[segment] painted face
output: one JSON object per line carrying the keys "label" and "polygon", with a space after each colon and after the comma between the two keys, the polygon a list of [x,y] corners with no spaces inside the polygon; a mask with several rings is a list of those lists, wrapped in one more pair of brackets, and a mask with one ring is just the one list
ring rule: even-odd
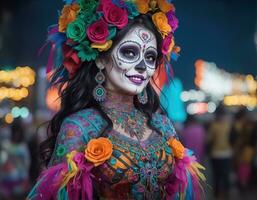
{"label": "painted face", "polygon": [[148,83],[150,79],[153,75],[155,71],[156,67],[157,51],[157,43],[155,35],[150,31],[144,28],[145,27],[136,26],[131,29],[119,43],[115,46],[110,54],[111,58],[109,64],[105,66],[107,74],[106,87],[112,90],[135,95],[141,93]]}

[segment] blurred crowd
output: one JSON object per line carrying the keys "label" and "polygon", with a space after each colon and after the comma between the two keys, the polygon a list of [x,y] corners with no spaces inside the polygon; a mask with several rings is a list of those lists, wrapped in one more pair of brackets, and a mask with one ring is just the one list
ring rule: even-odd
{"label": "blurred crowd", "polygon": [[188,117],[183,129],[180,132],[181,138],[185,145],[187,147],[193,150],[198,159],[207,169],[207,173],[211,173],[208,179],[214,199],[245,199],[247,193],[251,195],[247,199],[256,199],[257,177],[257,121],[253,114],[245,109],[240,109],[237,113],[232,113],[223,107],[219,107],[211,120],[196,119],[196,118],[192,116]]}
{"label": "blurred crowd", "polygon": [[[187,121],[181,125],[177,127],[177,131],[184,145],[188,148],[193,150],[197,158],[206,168],[206,172],[210,189],[208,190],[206,199],[235,199],[230,194],[236,191],[237,199],[241,199],[250,192],[256,192],[257,184],[257,122],[252,112],[243,109],[234,114],[221,106],[211,117],[201,116],[188,116]],[[39,143],[42,141],[42,134],[35,129],[33,125],[25,123],[17,118],[10,126],[0,125],[0,133],[1,137],[0,144],[0,200],[22,200],[34,184],[40,171],[40,164],[38,152]],[[45,129],[40,131],[45,133]]]}
{"label": "blurred crowd", "polygon": [[15,119],[12,125],[0,124],[0,133],[1,137],[0,144],[0,200],[24,200],[28,192],[35,183],[40,171],[40,163],[38,151],[40,141],[39,134],[35,134],[35,130],[33,125],[26,123],[20,119]]}

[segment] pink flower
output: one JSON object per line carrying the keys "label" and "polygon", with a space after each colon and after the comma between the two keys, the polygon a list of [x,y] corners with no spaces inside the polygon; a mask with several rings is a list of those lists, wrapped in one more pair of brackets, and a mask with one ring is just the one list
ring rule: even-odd
{"label": "pink flower", "polygon": [[109,35],[108,25],[102,20],[99,20],[90,25],[87,29],[87,35],[90,41],[94,43],[101,44],[107,43],[106,42],[107,38]]}
{"label": "pink flower", "polygon": [[166,15],[168,19],[168,23],[171,27],[172,28],[172,32],[176,32],[174,31],[178,28],[178,24],[179,22],[176,16],[175,17],[175,13],[171,10],[172,11],[169,11]]}
{"label": "pink flower", "polygon": [[104,16],[105,20],[110,24],[116,25],[115,26],[119,29],[121,29],[125,27],[128,23],[128,14],[126,10],[118,7],[110,1],[108,0],[108,3],[103,0],[101,2],[100,10],[101,9],[102,9]]}
{"label": "pink flower", "polygon": [[166,36],[163,40],[162,47],[162,51],[163,55],[166,55],[171,52],[172,49],[174,45],[174,42],[172,41],[173,37],[172,35],[170,35]]}

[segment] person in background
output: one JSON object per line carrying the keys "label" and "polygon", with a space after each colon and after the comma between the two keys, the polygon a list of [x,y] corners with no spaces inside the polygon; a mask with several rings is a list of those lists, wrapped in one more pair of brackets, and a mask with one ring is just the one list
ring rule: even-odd
{"label": "person in background", "polygon": [[252,169],[251,184],[253,189],[255,189],[257,186],[257,121],[254,122],[255,126],[252,132],[252,141],[251,139],[253,146],[253,150],[254,150],[253,154],[252,165]]}
{"label": "person in background", "polygon": [[181,133],[181,138],[184,143],[185,146],[194,151],[194,153],[199,161],[200,162],[202,163],[204,159],[205,151],[205,137],[206,135],[204,127],[201,124],[197,123],[197,122],[194,116],[189,115],[185,124],[185,126],[182,132]]}
{"label": "person in background", "polygon": [[210,149],[210,153],[211,163],[213,168],[214,188],[214,194],[216,198],[222,198],[227,199],[229,195],[230,185],[230,180],[229,178],[231,166],[231,160],[233,153],[232,148],[230,142],[230,133],[231,127],[229,119],[223,108],[218,108],[216,114],[216,118],[210,125],[207,138],[208,144]]}
{"label": "person in background", "polygon": [[15,199],[19,200],[24,199],[26,193],[29,188],[29,172],[28,174],[30,163],[30,157],[28,148],[24,140],[24,128],[21,121],[17,119],[13,123],[11,127],[11,134],[10,141],[2,145],[2,151],[5,152],[6,157],[5,162],[1,163],[0,168],[0,191],[3,199],[10,199],[15,200]]}
{"label": "person in background", "polygon": [[235,120],[234,125],[231,132],[231,139],[233,146],[234,152],[235,152],[233,160],[237,177],[237,181],[238,187],[242,195],[243,194],[244,195],[249,185],[251,174],[251,162],[252,164],[254,150],[252,140],[252,136],[253,124],[252,122],[247,115],[247,111],[244,109],[242,109],[238,111],[238,112],[235,116]]}

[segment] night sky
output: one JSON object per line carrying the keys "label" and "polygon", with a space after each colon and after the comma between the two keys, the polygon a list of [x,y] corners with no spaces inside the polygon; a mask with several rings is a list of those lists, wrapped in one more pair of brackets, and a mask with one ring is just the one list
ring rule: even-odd
{"label": "night sky", "polygon": [[[220,67],[230,72],[257,75],[257,56],[256,47],[254,41],[254,35],[256,27],[257,15],[257,1],[253,0],[240,1],[234,0],[174,0],[176,8],[176,13],[180,21],[180,26],[176,33],[176,42],[182,49],[181,56],[177,62],[173,64],[176,77],[181,79],[186,89],[194,88],[194,62],[200,58],[207,61],[214,62]],[[46,36],[46,30],[49,25],[56,23],[58,14],[57,10],[61,8],[62,0],[27,0],[22,2],[15,11],[13,17],[5,28],[1,27],[0,32],[4,37],[2,49],[0,47],[0,66],[11,65],[29,65],[36,68],[46,63],[46,55],[37,58],[38,49],[44,44]]]}
{"label": "night sky", "polygon": [[254,41],[254,34],[257,26],[256,22],[257,16],[257,1],[251,0],[242,1],[234,0],[201,0],[187,1],[177,0],[175,2],[177,15],[180,20],[180,26],[176,33],[176,41],[182,48],[180,59],[174,65],[175,75],[179,77],[183,82],[186,89],[194,87],[193,83],[194,77],[194,64],[196,60],[200,58],[207,61],[216,63],[218,67],[222,68],[231,73],[240,73],[245,74],[250,73],[256,76],[257,74],[257,56],[256,47]]}

